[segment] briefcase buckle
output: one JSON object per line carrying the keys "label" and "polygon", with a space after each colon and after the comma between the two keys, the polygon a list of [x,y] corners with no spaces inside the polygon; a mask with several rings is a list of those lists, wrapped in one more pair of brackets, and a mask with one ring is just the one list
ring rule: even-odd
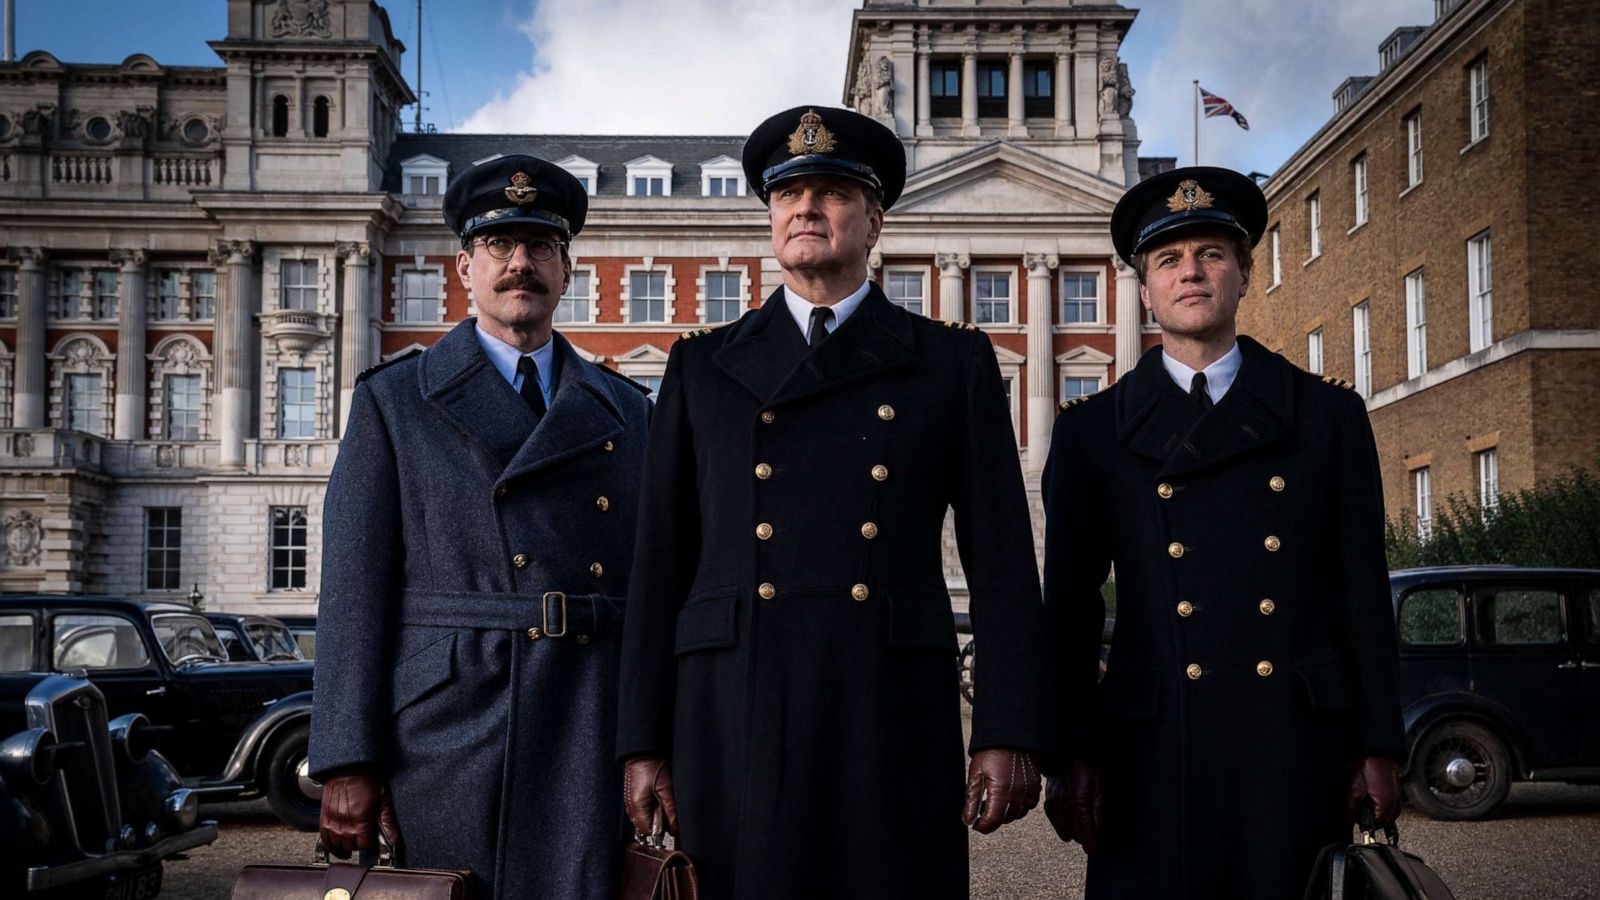
{"label": "briefcase buckle", "polygon": [[[569,628],[567,595],[560,591],[545,592],[541,599],[541,610],[544,627],[544,635],[549,638],[561,638],[567,636]],[[553,597],[559,602],[561,627],[559,632],[550,626],[550,602]]]}

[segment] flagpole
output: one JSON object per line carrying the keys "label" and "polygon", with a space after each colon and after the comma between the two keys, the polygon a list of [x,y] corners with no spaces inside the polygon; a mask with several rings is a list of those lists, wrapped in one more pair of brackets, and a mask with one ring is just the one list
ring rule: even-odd
{"label": "flagpole", "polygon": [[1194,165],[1199,166],[1198,133],[1198,124],[1200,103],[1199,96],[1198,79],[1193,80],[1194,92],[1193,129]]}

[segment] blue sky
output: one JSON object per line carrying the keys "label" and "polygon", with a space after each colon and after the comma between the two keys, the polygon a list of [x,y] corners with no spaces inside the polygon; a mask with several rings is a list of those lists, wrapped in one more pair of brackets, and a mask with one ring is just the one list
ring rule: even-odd
{"label": "blue sky", "polygon": [[[840,103],[851,14],[861,0],[584,0],[575,3],[534,0],[423,0],[425,119],[441,130],[562,133],[745,133],[770,112],[804,102]],[[1378,43],[1398,26],[1431,22],[1431,0],[1342,0],[1330,3],[1295,0],[1124,0],[1140,12],[1121,51],[1137,93],[1133,114],[1143,142],[1140,155],[1178,156],[1182,165],[1191,163],[1192,79],[1232,102],[1251,121],[1248,133],[1224,117],[1201,121],[1201,162],[1271,173],[1324,123],[1333,111],[1331,92],[1347,75],[1375,73]],[[218,65],[206,42],[226,33],[226,0],[17,0],[17,53],[44,48],[67,62],[115,62],[140,51],[167,65]],[[416,78],[417,13],[415,0],[382,0],[397,34],[406,45],[405,76]]]}

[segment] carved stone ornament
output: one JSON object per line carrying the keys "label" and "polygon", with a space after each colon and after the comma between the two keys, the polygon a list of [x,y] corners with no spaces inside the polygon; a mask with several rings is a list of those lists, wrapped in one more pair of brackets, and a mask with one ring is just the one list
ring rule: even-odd
{"label": "carved stone ornament", "polygon": [[279,0],[270,17],[269,24],[271,37],[331,37],[329,6],[328,0]]}
{"label": "carved stone ornament", "polygon": [[953,270],[966,270],[970,264],[970,257],[966,254],[945,253],[936,255],[936,263],[939,269],[947,274],[953,274]]}
{"label": "carved stone ornament", "polygon": [[95,347],[90,341],[83,339],[77,339],[68,343],[61,354],[69,365],[77,367],[86,367],[93,363],[98,355]]}
{"label": "carved stone ornament", "polygon": [[173,467],[176,463],[176,449],[172,445],[166,444],[161,444],[156,449],[156,463],[158,467]]}
{"label": "carved stone ornament", "polygon": [[369,243],[363,242],[343,242],[336,245],[335,249],[336,255],[345,259],[347,264],[368,260],[371,255],[371,247]]}
{"label": "carved stone ornament", "polygon": [[109,258],[112,263],[122,267],[139,269],[145,267],[148,261],[149,253],[144,249],[114,249],[109,253]]}
{"label": "carved stone ornament", "polygon": [[301,467],[305,465],[306,453],[305,445],[293,444],[285,447],[285,465],[289,467]]}
{"label": "carved stone ornament", "polygon": [[198,360],[198,354],[193,343],[185,340],[173,342],[165,352],[164,357],[169,368],[186,371],[196,364]]}
{"label": "carved stone ornament", "polygon": [[14,442],[14,455],[19,458],[27,458],[33,455],[35,448],[34,437],[30,434],[18,434]]}
{"label": "carved stone ornament", "polygon": [[1059,255],[1052,253],[1028,253],[1024,257],[1025,267],[1031,272],[1037,272],[1041,267],[1048,270],[1055,270],[1059,264]]}
{"label": "carved stone ornament", "polygon": [[6,563],[12,567],[23,567],[36,565],[40,561],[43,532],[42,521],[29,511],[21,511],[7,518],[4,522]]}

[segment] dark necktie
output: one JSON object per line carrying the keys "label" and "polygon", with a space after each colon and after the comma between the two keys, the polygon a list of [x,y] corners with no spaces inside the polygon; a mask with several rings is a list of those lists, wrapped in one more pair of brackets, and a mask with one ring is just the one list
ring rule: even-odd
{"label": "dark necktie", "polygon": [[1206,388],[1207,380],[1205,373],[1201,372],[1195,374],[1192,381],[1190,392],[1190,396],[1201,406],[1202,410],[1210,410],[1214,404]]}
{"label": "dark necktie", "polygon": [[530,356],[521,356],[517,365],[517,372],[523,378],[519,394],[536,416],[541,417],[546,411],[546,407],[537,368]]}
{"label": "dark necktie", "polygon": [[814,349],[828,334],[827,326],[831,321],[834,315],[832,308],[818,306],[812,310],[810,327],[808,335],[808,345]]}

